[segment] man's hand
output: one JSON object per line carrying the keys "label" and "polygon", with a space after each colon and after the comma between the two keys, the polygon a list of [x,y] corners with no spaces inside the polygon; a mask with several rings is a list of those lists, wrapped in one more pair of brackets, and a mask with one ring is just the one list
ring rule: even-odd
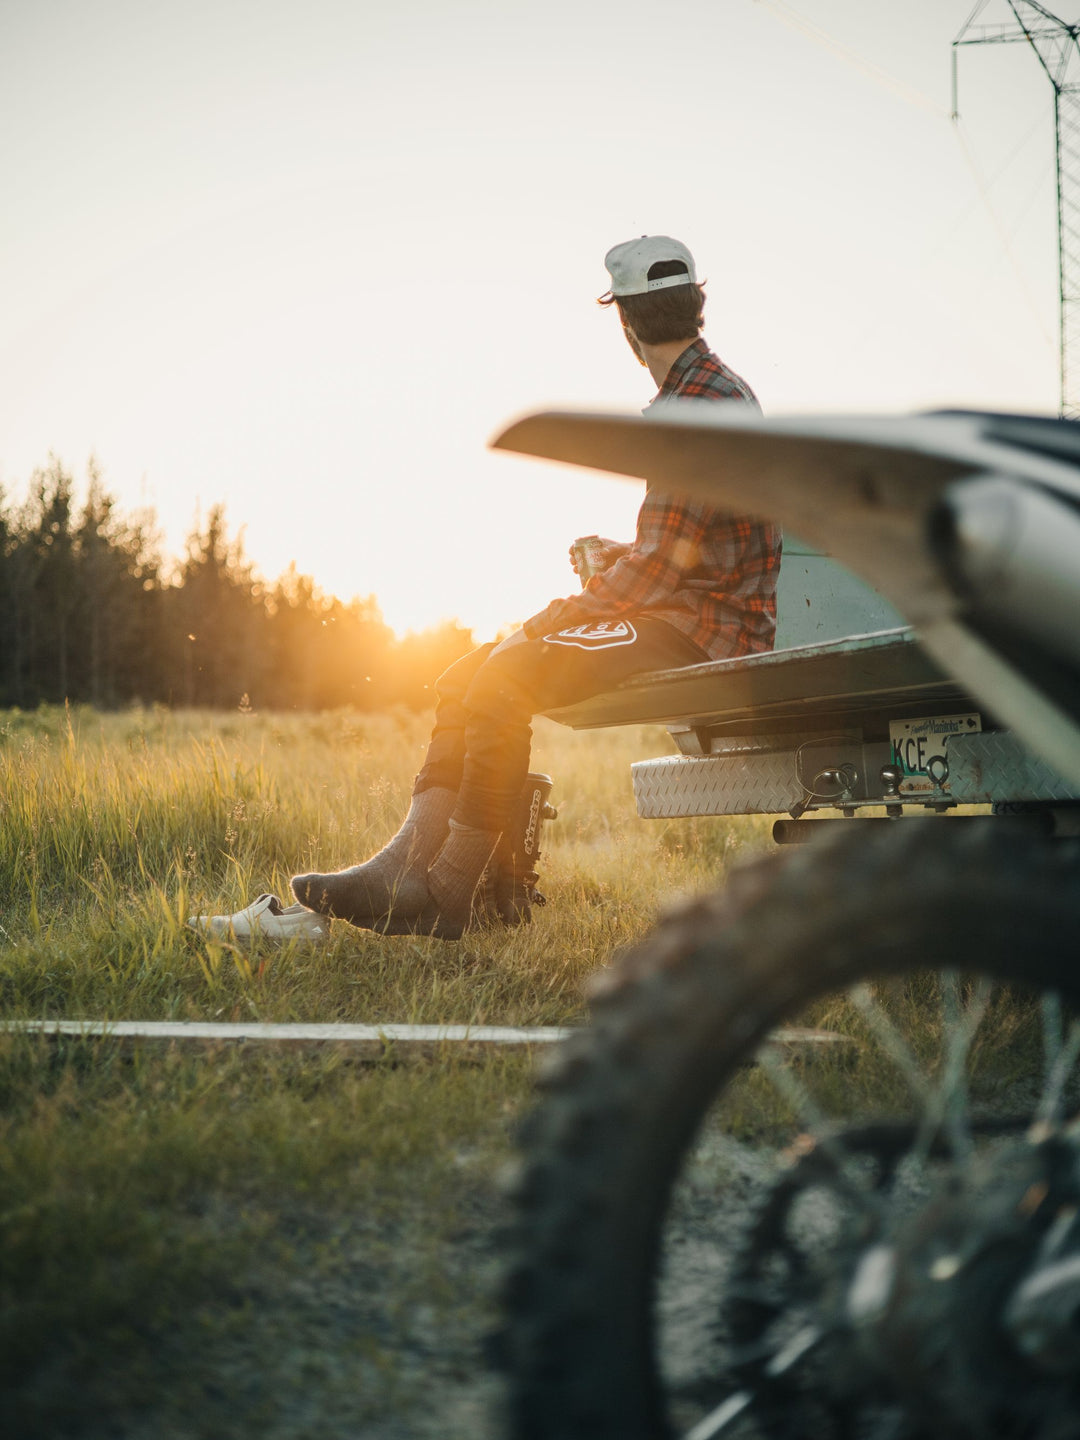
{"label": "man's hand", "polygon": [[[619,559],[630,551],[633,546],[629,544],[602,538],[600,547],[593,549],[594,569],[600,570],[609,568]],[[573,546],[568,551],[572,569],[576,574],[580,574]]]}

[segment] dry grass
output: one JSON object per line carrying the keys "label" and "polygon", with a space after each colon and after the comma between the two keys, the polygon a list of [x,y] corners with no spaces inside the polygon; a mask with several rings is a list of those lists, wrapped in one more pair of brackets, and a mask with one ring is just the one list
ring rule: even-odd
{"label": "dry grass", "polygon": [[[423,1066],[361,1065],[327,1052],[125,1050],[111,1040],[57,1042],[0,1036],[0,1381],[4,1437],[238,1437],[469,1436],[496,1433],[475,1404],[498,1264],[497,1237],[504,1202],[496,1179],[509,1158],[515,1121],[530,1092],[531,1060],[520,1053],[467,1064],[448,1053]],[[585,982],[680,894],[722,884],[731,864],[770,846],[766,819],[641,822],[633,810],[629,762],[671,749],[660,729],[575,733],[538,721],[533,765],[554,775],[559,820],[544,831],[541,884],[551,901],[528,929],[479,933],[457,942],[377,937],[337,923],[326,947],[235,946],[208,939],[185,925],[191,912],[232,912],[264,889],[286,896],[294,870],[343,866],[379,848],[398,825],[425,746],[427,718],[408,714],[299,717],[48,710],[0,717],[0,993],[3,1017],[573,1024],[586,1020]],[[842,997],[802,1018],[850,1033],[856,1046],[798,1063],[826,1113],[848,1117],[907,1096],[889,1060],[875,1059],[861,1018]],[[1037,1048],[1037,1015],[1003,996],[986,1019],[987,1047],[972,1052],[975,1082],[1007,1087]],[[793,1120],[762,1070],[745,1071],[726,1095],[720,1112],[728,1134],[776,1144]],[[912,980],[885,995],[890,1013],[929,1073],[941,1063],[941,1010],[933,981]]]}
{"label": "dry grass", "polygon": [[[458,1434],[478,1433],[467,1398],[484,1363],[476,1347],[489,1319],[501,1198],[496,1180],[531,1079],[527,1056],[460,1064],[451,1055],[424,1067],[358,1066],[337,1055],[122,1050],[110,1041],[57,1043],[9,1037],[0,1042],[0,1349],[6,1435],[330,1436],[423,1433],[429,1402],[453,1434],[446,1406],[465,1396]],[[48,710],[0,716],[0,993],[4,1017],[319,1020],[565,1024],[584,1020],[584,980],[645,929],[677,892],[718,883],[732,859],[767,842],[758,821],[643,823],[634,814],[628,763],[671,748],[663,730],[575,734],[538,722],[533,765],[554,775],[560,819],[544,832],[541,884],[551,902],[529,929],[471,935],[459,943],[376,937],[337,923],[327,947],[240,947],[209,940],[185,926],[191,912],[231,912],[266,888],[286,897],[294,870],[347,864],[379,847],[396,828],[423,753],[428,720],[409,714],[299,717]]]}
{"label": "dry grass", "polygon": [[54,711],[10,718],[0,729],[0,892],[10,897],[0,916],[0,992],[8,1016],[325,1020],[562,1023],[581,1015],[581,981],[645,928],[676,892],[718,883],[731,859],[766,842],[766,825],[753,821],[644,823],[633,813],[629,760],[669,749],[665,731],[576,734],[539,723],[533,763],[555,775],[560,819],[545,831],[542,885],[553,901],[531,931],[478,934],[453,947],[423,939],[388,940],[339,925],[326,949],[250,950],[199,938],[185,924],[189,913],[231,913],[265,889],[287,897],[292,872],[349,864],[380,847],[399,824],[423,751],[427,722],[411,714],[298,718],[135,713],[107,718]]}

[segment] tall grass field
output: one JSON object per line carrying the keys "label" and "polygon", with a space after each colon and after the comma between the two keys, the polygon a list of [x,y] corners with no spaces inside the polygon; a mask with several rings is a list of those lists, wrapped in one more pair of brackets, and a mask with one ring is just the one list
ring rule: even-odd
{"label": "tall grass field", "polygon": [[[0,1434],[13,1437],[480,1435],[476,1381],[491,1307],[502,1168],[535,1062],[527,1053],[461,1057],[451,1046],[422,1064],[358,1063],[345,1050],[123,1045],[115,1039],[41,1039],[7,1032],[0,1041]],[[207,938],[186,925],[190,914],[233,912],[267,889],[286,899],[294,871],[338,868],[374,852],[397,828],[425,748],[429,717],[412,714],[298,716],[47,709],[0,714],[0,978],[2,1018],[459,1023],[535,1026],[584,1023],[586,981],[680,894],[719,884],[731,864],[771,845],[765,820],[642,822],[633,809],[629,762],[672,749],[662,729],[575,733],[537,721],[532,766],[553,775],[559,819],[544,829],[540,887],[550,900],[529,928],[471,933],[459,942],[377,937],[336,921],[327,945],[240,946]]]}

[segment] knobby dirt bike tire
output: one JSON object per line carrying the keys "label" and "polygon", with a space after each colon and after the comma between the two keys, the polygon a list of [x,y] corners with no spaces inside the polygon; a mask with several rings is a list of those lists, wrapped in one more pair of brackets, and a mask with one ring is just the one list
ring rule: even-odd
{"label": "knobby dirt bike tire", "polygon": [[1009,834],[1006,822],[967,827],[941,819],[900,821],[886,833],[853,831],[744,867],[721,892],[672,913],[595,987],[592,1027],[563,1045],[540,1082],[544,1097],[524,1125],[503,1339],[512,1433],[519,1440],[649,1440],[669,1433],[650,1316],[662,1218],[684,1153],[712,1100],[770,1032],[812,1000],[855,983],[927,969],[958,969],[1059,993],[1068,1004],[1080,1001],[1080,843]]}

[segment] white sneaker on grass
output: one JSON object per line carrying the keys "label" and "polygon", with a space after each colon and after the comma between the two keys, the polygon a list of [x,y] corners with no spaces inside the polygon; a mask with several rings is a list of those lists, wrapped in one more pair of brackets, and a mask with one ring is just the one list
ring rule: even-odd
{"label": "white sneaker on grass", "polygon": [[188,922],[191,926],[221,937],[240,939],[259,937],[282,940],[325,941],[329,934],[329,922],[325,917],[299,904],[283,907],[280,900],[272,894],[262,894],[246,908],[231,915],[206,915],[190,917]]}

